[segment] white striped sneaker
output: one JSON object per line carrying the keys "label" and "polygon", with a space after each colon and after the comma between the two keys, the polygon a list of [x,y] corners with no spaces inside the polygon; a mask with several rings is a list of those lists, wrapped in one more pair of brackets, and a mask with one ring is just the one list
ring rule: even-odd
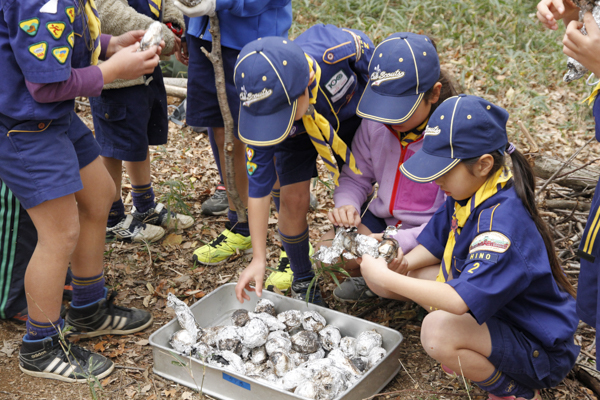
{"label": "white striped sneaker", "polygon": [[113,291],[109,296],[91,305],[82,307],[75,307],[71,305],[66,318],[66,324],[72,327],[71,336],[75,336],[81,338],[86,338],[109,334],[120,335],[125,335],[134,333],[145,329],[151,325],[153,321],[153,317],[149,312],[142,310],[114,305],[113,301],[117,293]]}
{"label": "white striped sneaker", "polygon": [[102,379],[110,374],[114,368],[114,363],[102,355],[94,353],[74,344],[69,343],[67,339],[60,339],[58,334],[39,340],[29,340],[24,336],[19,355],[19,367],[25,374],[37,377],[53,379],[69,382],[75,382],[82,383]]}

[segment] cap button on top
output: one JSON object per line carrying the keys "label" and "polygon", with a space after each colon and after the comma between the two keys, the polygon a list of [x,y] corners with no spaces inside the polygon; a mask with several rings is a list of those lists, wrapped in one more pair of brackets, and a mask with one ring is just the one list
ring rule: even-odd
{"label": "cap button on top", "polygon": [[534,350],[533,355],[534,358],[537,358],[539,356],[539,352],[538,350]]}
{"label": "cap button on top", "polygon": [[458,97],[466,97],[466,94],[459,94]]}
{"label": "cap button on top", "polygon": [[106,119],[109,119],[109,114],[108,113],[104,113],[106,114],[104,115]]}
{"label": "cap button on top", "polygon": [[39,129],[44,129],[45,125],[44,123],[39,123],[38,126]]}

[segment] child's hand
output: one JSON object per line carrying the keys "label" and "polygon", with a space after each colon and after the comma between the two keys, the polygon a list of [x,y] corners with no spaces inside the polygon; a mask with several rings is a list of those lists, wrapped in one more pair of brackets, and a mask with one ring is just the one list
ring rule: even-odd
{"label": "child's hand", "polygon": [[152,73],[159,62],[158,50],[159,46],[153,46],[144,51],[138,52],[139,43],[134,44],[124,48],[117,52],[105,62],[99,65],[103,75],[104,84],[110,83],[117,79],[123,79],[128,80],[135,79],[143,75]]}
{"label": "child's hand", "polygon": [[361,265],[360,266],[361,273],[367,282],[371,282],[375,285],[384,287],[387,280],[386,276],[391,272],[386,261],[382,257],[375,258],[365,253],[361,258],[357,258],[357,262]]}
{"label": "child's hand", "polygon": [[547,29],[558,30],[557,20],[564,19],[566,24],[570,23],[571,20],[578,19],[579,8],[570,0],[541,0],[537,6],[537,17]]}
{"label": "child's hand", "polygon": [[187,66],[189,65],[189,55],[187,47],[187,42],[183,41],[181,43],[180,51],[176,52],[175,55],[177,60],[183,64]]}
{"label": "child's hand", "polygon": [[[266,268],[265,263],[255,259],[253,259],[240,276],[239,280],[235,288],[236,296],[239,302],[242,303],[246,300],[250,300],[249,296],[244,290],[255,291],[258,297],[262,296],[263,281]],[[255,288],[251,288],[250,284],[253,280],[255,283]]]}
{"label": "child's hand", "polygon": [[563,52],[568,56],[573,58],[579,62],[598,77],[600,77],[600,30],[590,11],[585,15],[583,20],[585,24],[588,35],[583,35],[580,31],[583,24],[577,21],[572,21],[568,26],[563,39]]}
{"label": "child's hand", "polygon": [[203,0],[197,5],[192,7],[188,7],[179,2],[180,1],[175,0],[174,5],[181,10],[182,13],[191,18],[203,16],[207,15],[209,16],[214,15],[216,7],[216,0]]}
{"label": "child's hand", "polygon": [[406,275],[408,271],[408,262],[404,256],[403,250],[399,248],[397,257],[388,264],[388,268],[393,271],[402,275]]}
{"label": "child's hand", "polygon": [[118,36],[113,36],[110,41],[106,53],[106,57],[109,58],[117,52],[124,48],[132,45],[141,41],[145,33],[145,30],[137,30],[133,31],[130,31]]}
{"label": "child's hand", "polygon": [[341,207],[332,209],[328,214],[328,218],[333,225],[339,226],[343,226],[346,228],[352,227],[356,227],[360,224],[361,220],[360,216],[358,212],[354,206],[350,205],[346,205]]}

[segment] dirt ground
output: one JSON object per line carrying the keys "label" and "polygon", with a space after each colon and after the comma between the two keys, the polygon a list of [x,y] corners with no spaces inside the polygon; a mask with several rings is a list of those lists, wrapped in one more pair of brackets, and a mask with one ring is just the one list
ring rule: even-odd
{"label": "dirt ground", "polygon": [[[200,214],[200,204],[209,197],[218,179],[206,134],[194,132],[188,127],[182,129],[171,123],[170,141],[167,146],[151,150],[155,190],[163,202],[184,201],[197,222],[185,231],[169,232],[161,242],[147,246],[117,243],[106,244],[105,261],[107,284],[119,291],[118,304],[145,309],[153,313],[155,324],[144,332],[128,336],[104,336],[80,342],[84,346],[110,357],[118,365],[113,374],[101,382],[103,388],[97,391],[96,398],[105,399],[202,399],[202,395],[196,391],[161,378],[152,372],[153,358],[148,339],[152,333],[173,319],[174,315],[165,303],[167,293],[172,292],[192,304],[224,283],[237,281],[238,275],[249,262],[248,256],[240,257],[220,266],[194,267],[191,260],[193,250],[216,237],[225,225],[226,217],[206,217]],[[336,284],[326,279],[321,286],[330,308],[398,329],[404,337],[401,347],[401,370],[384,390],[379,399],[484,399],[485,395],[476,387],[461,379],[448,377],[422,349],[419,338],[421,321],[424,311],[411,303],[378,300],[353,306],[336,301],[331,294]],[[34,378],[21,373],[18,366],[18,350],[25,326],[3,320],[0,324],[0,399],[92,399],[88,386]],[[319,209],[309,215],[311,243],[316,243],[322,234],[331,228],[325,214],[333,205],[329,189],[319,181],[313,189],[319,200]],[[596,399],[595,395],[571,373],[558,387],[543,391],[543,399]],[[594,330],[582,323],[576,337],[585,352],[579,361],[585,363],[595,360]],[[280,244],[276,236],[276,212],[269,221],[268,246],[270,265],[274,267],[277,261]],[[91,127],[89,108],[79,105],[81,118]],[[127,207],[131,205],[130,187],[126,179],[123,196]],[[599,155],[598,146],[591,145],[584,153],[590,159]],[[568,242],[561,248],[568,253]],[[577,274],[570,275],[575,283]]]}

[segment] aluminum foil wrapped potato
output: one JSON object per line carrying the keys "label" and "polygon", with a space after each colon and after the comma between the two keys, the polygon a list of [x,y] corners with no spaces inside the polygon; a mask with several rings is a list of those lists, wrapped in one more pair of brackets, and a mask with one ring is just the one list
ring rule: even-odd
{"label": "aluminum foil wrapped potato", "polygon": [[389,225],[383,233],[383,241],[381,242],[374,238],[357,233],[356,228],[337,228],[335,236],[330,246],[323,246],[314,254],[313,258],[327,264],[333,264],[341,255],[347,259],[353,259],[368,254],[375,258],[382,257],[389,263],[396,257],[399,247],[398,242],[393,237],[397,232],[397,228]]}
{"label": "aluminum foil wrapped potato", "polygon": [[169,342],[172,347],[178,352],[186,356],[191,354],[195,343],[195,339],[189,331],[185,329],[180,330],[175,332],[171,337]]}
{"label": "aluminum foil wrapped potato", "polygon": [[167,306],[172,308],[175,312],[176,316],[181,328],[185,329],[191,334],[194,339],[194,342],[198,338],[202,331],[200,327],[197,323],[190,309],[184,302],[180,300],[173,294],[169,293],[167,297]]}
{"label": "aluminum foil wrapped potato", "polygon": [[357,355],[362,356],[368,356],[371,350],[377,347],[381,347],[382,343],[382,336],[376,330],[371,330],[360,333],[356,340],[356,349]]}
{"label": "aluminum foil wrapped potato", "polygon": [[155,45],[159,47],[162,40],[162,23],[155,21],[149,26],[140,42],[140,46],[138,51],[142,51],[146,50]]}
{"label": "aluminum foil wrapped potato", "polygon": [[240,328],[242,333],[242,344],[247,347],[251,349],[262,346],[266,343],[269,334],[269,330],[266,324],[262,320],[258,319],[252,319],[242,328]]}
{"label": "aluminum foil wrapped potato", "polygon": [[202,0],[179,0],[180,3],[187,7],[194,7],[202,2]]}
{"label": "aluminum foil wrapped potato", "polygon": [[[600,1],[588,0],[573,0],[573,3],[580,8],[579,20],[582,21],[586,12],[591,11],[597,25],[600,26]],[[568,71],[563,78],[564,82],[570,82],[578,79],[584,76],[589,70],[576,60],[568,56],[567,63]],[[581,28],[581,32],[585,35],[587,35],[587,31],[585,25]]]}
{"label": "aluminum foil wrapped potato", "polygon": [[254,313],[265,313],[269,314],[273,316],[276,316],[276,312],[274,303],[270,300],[266,299],[260,299],[255,307]]}

